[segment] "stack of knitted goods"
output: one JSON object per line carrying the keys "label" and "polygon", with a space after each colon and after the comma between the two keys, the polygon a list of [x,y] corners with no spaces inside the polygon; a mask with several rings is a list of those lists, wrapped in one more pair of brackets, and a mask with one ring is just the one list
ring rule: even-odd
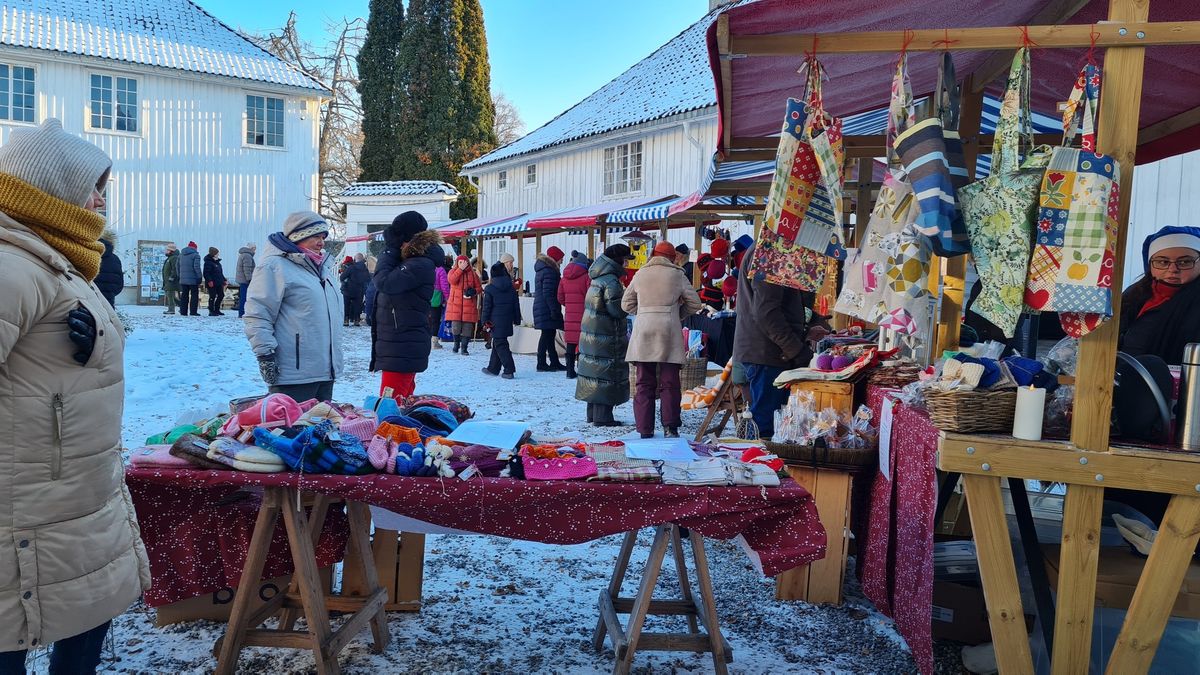
{"label": "stack of knitted goods", "polygon": [[402,476],[417,477],[453,477],[455,474],[448,461],[452,450],[448,447],[440,445],[431,445],[428,449],[419,443],[399,442],[376,434],[368,449],[371,464],[381,472]]}
{"label": "stack of knitted goods", "polygon": [[158,444],[136,449],[130,452],[129,462],[132,467],[142,469],[189,469],[196,467],[189,459],[170,454],[170,446]]}
{"label": "stack of knitted goods", "polygon": [[314,425],[299,425],[284,427],[274,433],[262,427],[254,427],[253,436],[257,445],[278,455],[289,469],[309,473],[326,473],[356,475],[371,473],[372,469],[366,450],[358,438],[338,433],[330,420],[324,419]]}
{"label": "stack of knitted goods", "polygon": [[246,445],[234,439],[220,436],[209,444],[207,454],[208,459],[229,468],[241,471],[260,473],[275,473],[284,471],[286,467],[280,457],[269,451],[253,446]]}

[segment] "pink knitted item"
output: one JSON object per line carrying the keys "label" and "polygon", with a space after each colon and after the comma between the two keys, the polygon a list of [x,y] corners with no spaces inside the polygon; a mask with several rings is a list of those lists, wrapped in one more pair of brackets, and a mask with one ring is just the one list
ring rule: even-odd
{"label": "pink knitted item", "polygon": [[195,465],[187,459],[171,455],[169,445],[153,445],[139,448],[130,451],[129,462],[132,467],[139,468],[180,469],[193,469]]}
{"label": "pink knitted item", "polygon": [[219,435],[234,438],[238,436],[241,431],[238,415],[232,415],[221,428]]}
{"label": "pink knitted item", "polygon": [[539,459],[523,456],[522,461],[526,480],[562,480],[581,479],[597,475],[597,465],[593,457],[571,457],[552,459]]}
{"label": "pink knitted item", "polygon": [[394,442],[381,436],[376,435],[371,438],[367,448],[367,453],[370,462],[377,470],[395,474],[395,458],[396,454]]}
{"label": "pink knitted item", "polygon": [[306,413],[316,406],[321,402],[315,398],[313,399],[309,399],[298,404],[302,412]]}
{"label": "pink knitted item", "polygon": [[243,427],[256,427],[271,428],[294,425],[304,414],[301,406],[290,397],[284,394],[270,394],[237,415],[238,424]]}
{"label": "pink knitted item", "polygon": [[377,423],[375,419],[364,417],[347,417],[342,420],[339,429],[342,433],[356,437],[362,442],[367,443],[371,440],[374,435],[377,428]]}

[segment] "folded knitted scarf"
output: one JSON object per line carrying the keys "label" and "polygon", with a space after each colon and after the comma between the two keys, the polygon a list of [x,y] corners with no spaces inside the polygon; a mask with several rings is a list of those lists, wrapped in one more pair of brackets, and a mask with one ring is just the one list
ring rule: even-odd
{"label": "folded knitted scarf", "polygon": [[151,469],[185,469],[194,468],[194,464],[187,459],[170,454],[170,445],[155,445],[136,449],[131,451],[129,457],[129,462],[132,467]]}
{"label": "folded knitted scarf", "polygon": [[209,460],[207,456],[209,441],[195,434],[187,433],[181,436],[171,445],[169,453],[174,456],[188,460],[197,467],[206,469],[227,470],[225,465]]}
{"label": "folded knitted scarf", "polygon": [[267,450],[244,444],[234,439],[222,437],[211,442],[207,454],[208,459],[238,470],[250,472],[265,473],[283,472],[286,468],[279,456]]}
{"label": "folded knitted scarf", "polygon": [[9,174],[0,173],[0,210],[28,228],[51,247],[65,257],[76,270],[89,281],[94,280],[98,274],[104,248],[99,240],[104,228],[104,217],[51,195]]}
{"label": "folded knitted scarf", "polygon": [[707,458],[688,462],[664,462],[662,469],[663,484],[703,486],[708,485],[726,485],[729,480],[725,465],[720,458]]}

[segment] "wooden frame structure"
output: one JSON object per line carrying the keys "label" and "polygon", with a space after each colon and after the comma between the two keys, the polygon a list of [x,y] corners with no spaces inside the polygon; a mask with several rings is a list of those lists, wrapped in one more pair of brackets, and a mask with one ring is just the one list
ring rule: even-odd
{"label": "wooden frame structure", "polygon": [[[1200,535],[1200,458],[1132,448],[1110,447],[1109,434],[1121,288],[1113,288],[1114,319],[1081,340],[1070,442],[1023,442],[1010,437],[944,434],[940,442],[939,469],[962,473],[998,664],[1002,673],[1033,673],[1033,668],[1001,492],[1001,481],[1010,478],[1051,480],[1066,483],[1060,581],[1052,650],[1052,672],[1063,675],[1088,673],[1091,643],[1104,486],[1122,487],[1171,495],[1170,503],[1137,588],[1108,666],[1109,674],[1147,672]],[[799,58],[819,40],[820,53],[899,52],[904,44],[907,51],[1003,50],[977,70],[966,84],[960,130],[969,167],[990,139],[978,136],[981,91],[1005,70],[1012,51],[1031,42],[1035,48],[1105,47],[1103,80],[1107,94],[1102,96],[1097,149],[1121,163],[1121,194],[1130,196],[1137,143],[1196,124],[1194,109],[1138,133],[1146,45],[1200,45],[1200,21],[1149,23],[1150,0],[1109,0],[1107,22],[1092,25],[1060,25],[1088,4],[1086,0],[1053,0],[1032,21],[1038,25],[852,33],[731,36],[728,13],[718,17],[716,31],[724,121],[733,114],[731,59],[787,55]],[[943,298],[936,350],[957,345],[965,262],[962,257],[933,265],[942,273]],[[730,158],[762,158],[776,140],[732,137],[733,124],[725,123],[723,145]],[[1121,200],[1114,279],[1122,279],[1130,200]],[[882,155],[883,139],[846,137],[848,158]]]}

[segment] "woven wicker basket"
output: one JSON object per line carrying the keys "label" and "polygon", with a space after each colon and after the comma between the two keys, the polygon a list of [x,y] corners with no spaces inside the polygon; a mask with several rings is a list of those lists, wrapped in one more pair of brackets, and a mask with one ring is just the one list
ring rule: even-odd
{"label": "woven wicker basket", "polygon": [[1016,398],[1016,390],[1009,389],[993,391],[983,390],[961,391],[956,390],[944,392],[934,391],[926,391],[926,403],[932,423],[940,430],[960,433],[1005,432],[1011,431],[1015,412]]}
{"label": "woven wicker basket", "polygon": [[[703,357],[687,358],[681,369],[680,378],[681,392],[705,385],[707,374],[707,359]],[[636,364],[630,362],[629,367],[630,371],[629,382],[631,398],[636,396],[636,388],[637,380],[636,373],[637,369]],[[654,397],[657,399],[657,392]]]}
{"label": "woven wicker basket", "polygon": [[767,451],[780,457],[789,465],[806,466],[817,468],[840,469],[851,471],[874,465],[878,458],[878,448],[873,445],[869,447],[856,449],[846,448],[830,448],[790,443],[778,443],[766,441]]}

